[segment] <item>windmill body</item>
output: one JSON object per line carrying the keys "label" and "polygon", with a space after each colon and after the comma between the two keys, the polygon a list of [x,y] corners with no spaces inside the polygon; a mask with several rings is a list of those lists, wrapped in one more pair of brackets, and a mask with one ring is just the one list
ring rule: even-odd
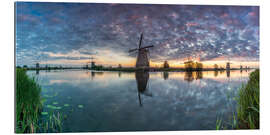
{"label": "windmill body", "polygon": [[132,49],[128,51],[131,52],[138,51],[136,63],[136,68],[149,68],[149,60],[148,55],[149,51],[148,48],[154,47],[153,45],[142,47],[141,46],[142,44],[143,34],[141,34],[139,45],[140,46],[136,49]]}
{"label": "windmill body", "polygon": [[136,63],[136,67],[138,68],[142,67],[143,68],[148,68],[149,66],[148,51],[147,49],[142,49],[140,50],[139,50]]}

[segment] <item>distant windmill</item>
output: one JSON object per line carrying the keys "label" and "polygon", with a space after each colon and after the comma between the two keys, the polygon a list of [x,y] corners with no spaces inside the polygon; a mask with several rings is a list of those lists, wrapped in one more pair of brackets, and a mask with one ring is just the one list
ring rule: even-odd
{"label": "distant windmill", "polygon": [[129,50],[128,52],[130,53],[136,51],[138,51],[137,59],[136,64],[136,68],[149,68],[149,63],[148,52],[149,52],[148,48],[154,47],[153,45],[142,47],[143,34],[142,32],[140,39],[138,48]]}
{"label": "distant windmill", "polygon": [[89,57],[89,62],[87,62],[87,66],[90,62],[91,64],[91,68],[94,68],[95,66],[95,62],[92,60],[96,59],[93,57]]}
{"label": "distant windmill", "polygon": [[228,62],[226,64],[226,69],[228,72],[231,68],[231,66],[230,65],[234,63],[231,63],[229,58],[228,57]]}

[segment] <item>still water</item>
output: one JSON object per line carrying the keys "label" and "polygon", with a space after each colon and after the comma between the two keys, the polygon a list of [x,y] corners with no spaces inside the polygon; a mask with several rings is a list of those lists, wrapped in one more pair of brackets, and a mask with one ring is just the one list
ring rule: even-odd
{"label": "still water", "polygon": [[[196,72],[189,73],[185,72],[139,72],[135,73],[117,72],[101,72],[85,70],[61,70],[55,71],[28,71],[29,76],[35,76],[42,87],[42,97],[45,99],[43,111],[47,112],[54,111],[59,112],[65,117],[63,121],[63,132],[104,131],[141,131],[186,130],[207,130],[216,129],[216,123],[217,117],[221,117],[225,121],[230,121],[237,105],[235,98],[240,87],[247,82],[250,71],[246,71],[216,72],[212,71]],[[54,106],[53,110],[51,106]]]}

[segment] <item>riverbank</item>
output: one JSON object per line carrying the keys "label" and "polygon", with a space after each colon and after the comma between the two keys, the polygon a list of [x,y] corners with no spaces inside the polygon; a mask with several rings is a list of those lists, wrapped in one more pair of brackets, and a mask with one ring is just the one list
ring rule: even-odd
{"label": "riverbank", "polygon": [[150,68],[139,68],[129,67],[115,68],[111,67],[93,68],[88,68],[72,67],[58,68],[54,67],[56,68],[25,68],[23,69],[30,70],[35,70],[39,71],[40,70],[49,70],[47,71],[54,70],[60,70],[77,69],[82,69],[98,71],[113,71],[130,72],[142,71],[155,72],[186,72],[203,71],[231,71],[238,70],[243,71],[252,70],[256,68],[242,68],[244,69],[236,68],[232,68],[228,70],[223,68],[217,68],[219,69],[211,68],[204,68],[200,69],[192,68],[188,69],[184,68]]}
{"label": "riverbank", "polygon": [[48,117],[50,117],[50,119],[44,120],[41,119],[43,103],[43,100],[41,96],[41,86],[37,83],[35,78],[31,78],[27,76],[26,71],[27,70],[23,69],[16,68],[16,100],[15,98],[16,104],[16,115],[15,126],[16,124],[15,131],[17,133],[28,133],[49,132],[60,132],[61,130],[61,117],[59,113],[56,115],[52,112],[48,114]]}
{"label": "riverbank", "polygon": [[41,111],[42,107],[41,96],[40,97],[41,88],[35,81],[34,79],[30,79],[26,74],[26,70],[22,69],[16,69],[16,120],[16,133],[33,133],[37,131],[38,119],[38,117]]}
{"label": "riverbank", "polygon": [[[218,118],[216,122],[216,128],[217,130],[222,129],[228,129],[226,128],[231,127],[234,129],[259,129],[260,118],[259,117],[260,109],[259,105],[260,97],[260,73],[259,69],[256,69],[256,70],[251,73],[250,73],[248,82],[240,88],[238,93],[235,98],[238,104],[235,112],[232,117],[232,121],[226,122],[223,121],[222,119]],[[228,123],[228,124],[225,125],[225,123]]]}
{"label": "riverbank", "polygon": [[259,116],[260,108],[259,110],[260,91],[260,83],[259,78],[260,80],[259,70],[256,70],[250,74],[249,80],[247,84],[240,89],[238,102],[237,115],[238,123],[239,121],[238,128],[241,129],[259,129]]}

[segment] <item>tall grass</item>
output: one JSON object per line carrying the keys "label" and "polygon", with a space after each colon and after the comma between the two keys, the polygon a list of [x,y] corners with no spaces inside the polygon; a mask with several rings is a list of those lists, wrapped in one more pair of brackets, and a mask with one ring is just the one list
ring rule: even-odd
{"label": "tall grass", "polygon": [[[232,129],[259,129],[259,97],[260,93],[259,88],[259,71],[258,69],[256,70],[250,74],[249,79],[249,80],[246,85],[242,85],[237,96],[237,103],[238,103],[236,115],[233,112],[233,117],[232,121],[227,124],[232,126]],[[220,125],[223,125],[222,120],[223,119],[218,118],[216,122],[216,130],[223,129],[225,128]]]}
{"label": "tall grass", "polygon": [[32,133],[36,132],[38,123],[38,117],[42,107],[40,92],[41,92],[41,87],[35,82],[34,78],[29,78],[26,74],[26,70],[22,69],[16,69],[16,120],[16,132],[19,133],[26,133],[24,132]]}
{"label": "tall grass", "polygon": [[54,113],[50,113],[49,117],[44,120],[41,119],[42,103],[42,99],[40,94],[41,92],[41,88],[36,82],[35,78],[29,78],[26,73],[26,70],[17,68],[16,71],[16,124],[16,128],[15,132],[18,133],[26,133],[47,132],[60,132],[61,130],[61,115],[58,113],[56,116]]}
{"label": "tall grass", "polygon": [[256,70],[250,74],[249,80],[247,84],[240,89],[239,95],[237,112],[237,116],[239,123],[239,128],[244,129],[259,129],[259,97],[260,93],[259,88],[259,70]]}

